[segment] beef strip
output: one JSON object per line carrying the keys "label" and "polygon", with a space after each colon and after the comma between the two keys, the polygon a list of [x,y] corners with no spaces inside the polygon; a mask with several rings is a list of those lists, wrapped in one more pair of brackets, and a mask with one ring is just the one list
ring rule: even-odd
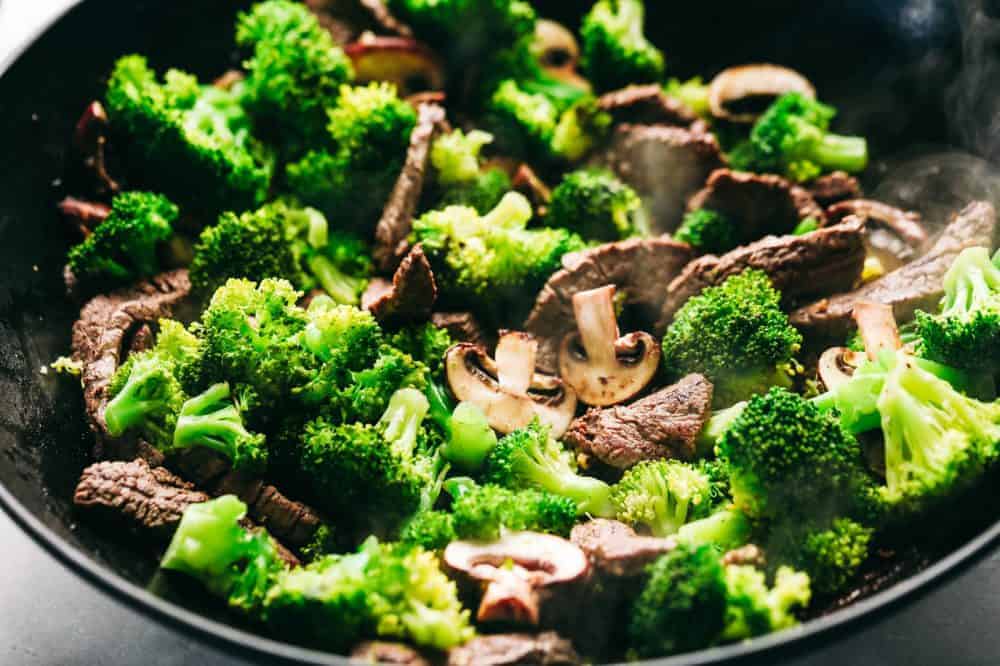
{"label": "beef strip", "polygon": [[318,513],[306,504],[290,499],[272,485],[267,484],[259,479],[247,478],[236,472],[228,472],[212,487],[212,494],[216,496],[234,494],[247,504],[250,517],[257,523],[268,530],[271,535],[295,548],[300,548],[308,544],[324,521]]}
{"label": "beef strip", "polygon": [[675,314],[689,298],[698,294],[705,288],[719,284],[729,277],[750,268],[761,270],[769,275],[775,287],[789,301],[805,296],[835,293],[851,288],[859,278],[865,261],[864,222],[858,218],[849,218],[840,224],[823,228],[801,236],[768,237],[756,242],[736,249],[722,256],[706,255],[688,264],[683,271],[668,287],[661,314],[655,330],[662,333],[672,321]]}
{"label": "beef strip", "polygon": [[560,666],[581,664],[582,661],[570,642],[554,632],[545,632],[537,634],[506,634],[480,635],[463,645],[451,649],[448,655],[447,666],[511,666],[515,665]]}
{"label": "beef strip", "polygon": [[852,199],[839,202],[829,207],[827,211],[831,223],[837,223],[849,216],[857,216],[867,220],[869,229],[878,226],[886,228],[897,236],[908,245],[916,250],[923,248],[928,240],[928,234],[922,223],[921,215],[917,212],[911,211],[905,211],[881,202],[867,199]]}
{"label": "beef strip", "polygon": [[813,198],[824,208],[844,200],[861,198],[862,190],[858,179],[843,171],[835,171],[835,172],[821,176],[810,182],[806,186]]}
{"label": "beef strip", "polygon": [[619,469],[628,469],[640,461],[668,458],[691,460],[694,456],[697,436],[710,416],[713,394],[713,385],[703,375],[691,374],[672,385],[659,390],[631,404],[602,408],[592,408],[572,422],[563,439],[573,447]]}
{"label": "beef strip", "polygon": [[432,662],[423,655],[415,648],[407,644],[381,641],[366,641],[353,648],[349,656],[351,661],[366,664],[388,664],[406,666],[431,666]]}
{"label": "beef strip", "polygon": [[96,181],[98,194],[111,196],[121,191],[122,186],[110,173],[107,167],[109,121],[106,111],[100,101],[95,100],[86,106],[74,128],[74,145],[83,157],[83,164],[93,175]]}
{"label": "beef strip", "polygon": [[107,398],[107,388],[112,376],[123,360],[135,335],[144,326],[170,316],[173,308],[188,295],[190,288],[187,269],[179,269],[142,281],[134,286],[95,297],[82,308],[78,321],[74,323],[72,335],[72,358],[83,363],[82,380],[85,406],[91,429],[97,434],[96,458],[103,458],[103,444],[111,439],[107,432],[103,414]]}
{"label": "beef strip", "polygon": [[904,322],[909,320],[917,309],[933,309],[943,295],[943,277],[961,250],[975,246],[994,247],[996,223],[996,212],[992,204],[979,200],[968,205],[951,221],[925,255],[853,291],[826,298],[796,310],[790,316],[791,322],[809,334],[820,334],[833,338],[843,338],[853,327],[852,313],[855,302],[863,300],[892,306],[897,321]]}
{"label": "beef strip", "polygon": [[465,342],[480,345],[487,347],[487,336],[475,316],[469,312],[436,312],[431,315],[431,322],[438,328],[445,329],[455,342]]}
{"label": "beef strip", "polygon": [[675,98],[668,96],[659,84],[632,85],[622,89],[604,94],[597,100],[598,108],[610,114],[616,123],[630,123],[648,125],[669,125],[687,127],[697,119],[696,115],[685,105]]}
{"label": "beef strip", "polygon": [[92,231],[110,214],[110,207],[104,203],[87,201],[71,197],[67,197],[58,203],[58,209],[80,239],[88,237]]}
{"label": "beef strip", "polygon": [[671,233],[679,226],[684,214],[687,200],[700,189],[711,172],[726,164],[718,143],[712,134],[696,132],[677,127],[622,124],[617,126],[608,145],[594,157],[594,164],[611,169],[625,182],[634,188],[642,198],[650,216],[653,233]]}
{"label": "beef strip", "polygon": [[[391,327],[408,323],[426,321],[430,315],[437,297],[437,287],[431,267],[420,245],[418,244],[411,249],[394,273],[391,285],[372,299],[367,290],[361,305],[370,311],[380,324]],[[384,289],[384,284],[372,281],[378,290]]]}
{"label": "beef strip", "polygon": [[742,236],[747,239],[756,239],[769,234],[786,234],[791,232],[800,221],[811,218],[821,227],[826,220],[826,215],[807,190],[777,175],[765,175],[720,169],[710,175],[704,188],[690,198],[687,205],[688,210],[709,209],[725,214],[739,226]]}
{"label": "beef strip", "polygon": [[422,191],[428,165],[431,144],[446,118],[445,110],[441,106],[429,104],[419,106],[417,123],[412,132],[405,162],[376,227],[373,254],[378,269],[387,274],[394,271],[408,251],[407,241]]}
{"label": "beef strip", "polygon": [[576,525],[571,531],[570,540],[582,549],[588,556],[595,571],[600,575],[615,578],[628,578],[642,575],[646,567],[664,554],[676,548],[676,540],[669,538],[661,538],[639,535],[629,526],[618,521],[603,519],[593,519],[587,522]]}
{"label": "beef strip", "polygon": [[563,261],[565,268],[553,274],[538,294],[534,306],[525,323],[525,329],[539,340],[537,364],[540,369],[551,374],[557,372],[559,347],[563,338],[576,328],[572,299],[575,293],[611,284],[624,294],[625,304],[633,309],[644,326],[656,320],[666,292],[666,287],[693,257],[692,249],[685,244],[662,237],[647,239],[633,239],[606,244],[565,257]]}

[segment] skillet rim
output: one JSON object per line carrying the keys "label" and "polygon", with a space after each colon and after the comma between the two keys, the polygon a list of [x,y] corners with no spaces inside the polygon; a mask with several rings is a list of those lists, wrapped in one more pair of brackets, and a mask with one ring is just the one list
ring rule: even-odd
{"label": "skillet rim", "polygon": [[[164,599],[112,571],[50,529],[0,482],[0,508],[47,553],[105,595],[174,630],[234,653],[249,657],[265,657],[287,663],[336,666],[352,663],[344,656],[297,646],[214,620]],[[741,643],[636,663],[658,666],[706,666],[710,664],[732,663],[784,649],[809,651],[806,640],[825,636],[830,639],[834,630],[845,630],[864,617],[876,617],[910,603],[970,568],[1000,541],[1000,518],[973,538],[926,568],[869,597],[793,628]],[[23,57],[25,53],[71,12],[87,4],[81,0],[69,0],[66,5],[29,31],[29,35],[0,62],[0,78]]]}

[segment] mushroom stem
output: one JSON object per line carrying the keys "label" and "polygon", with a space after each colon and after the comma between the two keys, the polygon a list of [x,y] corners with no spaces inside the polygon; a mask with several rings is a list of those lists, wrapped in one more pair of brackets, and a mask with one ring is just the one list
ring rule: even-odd
{"label": "mushroom stem", "polygon": [[538,342],[525,333],[503,331],[499,340],[495,352],[498,380],[501,389],[516,395],[526,395],[530,386],[535,367]]}
{"label": "mushroom stem", "polygon": [[573,297],[573,307],[582,345],[590,363],[603,367],[613,367],[616,362],[615,342],[619,335],[614,306],[615,286],[609,285],[596,289],[577,293]]}
{"label": "mushroom stem", "polygon": [[902,342],[895,319],[892,306],[868,301],[860,301],[854,305],[852,316],[857,324],[864,343],[866,354],[870,360],[875,360],[882,350],[896,351],[902,348]]}

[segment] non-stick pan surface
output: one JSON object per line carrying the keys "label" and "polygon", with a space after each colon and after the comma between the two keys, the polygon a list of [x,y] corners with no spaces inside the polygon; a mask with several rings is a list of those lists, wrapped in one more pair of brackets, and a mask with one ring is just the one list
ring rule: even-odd
{"label": "non-stick pan surface", "polygon": [[[100,95],[103,79],[117,55],[143,51],[157,68],[174,65],[211,78],[238,61],[232,46],[232,18],[240,2],[194,0],[112,2],[87,1],[56,22],[0,79],[0,504],[49,551],[102,590],[152,616],[232,649],[266,656],[271,660],[324,664],[345,663],[342,658],[291,646],[253,634],[195,590],[157,577],[153,548],[132,537],[77,518],[71,503],[72,488],[87,461],[92,439],[85,427],[78,388],[41,368],[68,351],[70,327],[79,308],[65,298],[60,272],[69,239],[53,206],[65,194],[86,194],[70,143],[73,124],[86,102]],[[846,128],[870,137],[875,155],[890,155],[915,146],[964,140],[970,150],[989,155],[993,146],[968,141],[978,135],[950,122],[955,100],[943,92],[964,72],[960,13],[949,2],[873,0],[869,2],[800,3],[796,2],[708,3],[650,3],[650,26],[679,76],[713,71],[727,64],[764,60],[786,63],[805,71],[827,99],[842,106]],[[745,644],[659,661],[663,664],[696,664],[759,656],[762,650],[808,650],[806,639],[885,609],[931,584],[938,584],[992,546],[1000,530],[991,515],[952,526],[955,536],[943,556],[937,551],[925,553],[915,566],[926,568],[873,596],[790,631]],[[536,3],[569,20],[580,2]],[[876,163],[869,185],[876,186],[888,168]],[[939,200],[966,194],[942,190]]]}

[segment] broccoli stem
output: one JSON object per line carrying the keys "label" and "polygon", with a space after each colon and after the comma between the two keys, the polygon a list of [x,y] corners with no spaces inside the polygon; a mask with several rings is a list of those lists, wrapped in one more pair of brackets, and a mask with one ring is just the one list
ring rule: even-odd
{"label": "broccoli stem", "polygon": [[844,170],[850,173],[857,173],[862,171],[866,168],[868,160],[867,143],[865,139],[861,137],[844,136],[830,133],[826,133],[815,146],[811,152],[810,158],[826,170]]}
{"label": "broccoli stem", "polygon": [[429,400],[429,409],[428,416],[443,429],[446,433],[449,432],[452,412],[452,406],[451,401],[445,389],[435,382],[431,381],[426,386],[424,395]]}
{"label": "broccoli stem", "polygon": [[357,305],[360,301],[360,294],[366,284],[364,279],[350,277],[337,268],[335,264],[326,256],[317,254],[310,257],[307,263],[311,272],[316,278],[325,292],[335,301],[340,304],[351,305]]}
{"label": "broccoli stem", "polygon": [[202,393],[186,401],[180,410],[173,436],[173,449],[180,450],[195,447],[204,447],[217,451],[227,457],[235,468],[261,469],[266,463],[266,453],[263,436],[250,433],[244,426],[240,412],[232,403],[229,383],[216,383]]}
{"label": "broccoli stem", "polygon": [[389,404],[379,421],[378,425],[383,428],[384,437],[393,444],[394,448],[404,455],[409,455],[415,450],[420,427],[429,409],[429,402],[422,392],[413,388],[405,388],[396,391],[390,399]]}
{"label": "broccoli stem", "polygon": [[450,462],[465,472],[474,472],[482,468],[489,454],[497,444],[496,434],[490,426],[483,410],[475,404],[468,402],[462,402],[455,409],[449,421],[448,438],[442,449],[442,455]]}
{"label": "broccoli stem", "polygon": [[717,512],[707,517],[683,525],[678,529],[676,538],[678,542],[694,546],[707,545],[713,545],[722,550],[729,550],[746,544],[750,537],[751,527],[750,521],[742,511],[734,508],[729,508]]}

